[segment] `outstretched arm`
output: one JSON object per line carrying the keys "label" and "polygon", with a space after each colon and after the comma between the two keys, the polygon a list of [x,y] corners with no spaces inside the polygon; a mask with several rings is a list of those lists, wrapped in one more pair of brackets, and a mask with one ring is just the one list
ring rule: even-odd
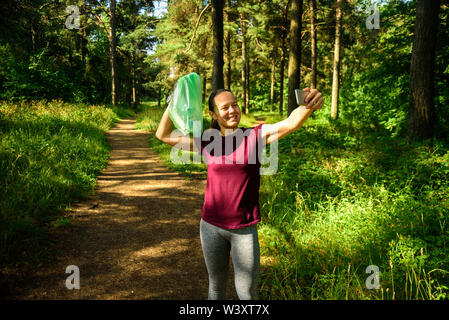
{"label": "outstretched arm", "polygon": [[178,134],[172,134],[174,126],[172,121],[169,116],[168,111],[167,107],[162,117],[159,125],[155,135],[159,140],[172,146],[175,146],[180,149],[188,151],[198,151],[194,143],[194,139],[189,136],[183,135],[179,132]]}
{"label": "outstretched arm", "polygon": [[308,104],[305,108],[300,106],[293,110],[287,119],[281,121],[274,124],[266,124],[262,125],[262,137],[267,145],[282,138],[294,131],[298,130],[304,123],[312,113],[315,109],[316,110],[320,109],[323,104],[322,95],[317,89],[311,89],[307,88],[303,90],[310,92],[309,93],[304,100]]}

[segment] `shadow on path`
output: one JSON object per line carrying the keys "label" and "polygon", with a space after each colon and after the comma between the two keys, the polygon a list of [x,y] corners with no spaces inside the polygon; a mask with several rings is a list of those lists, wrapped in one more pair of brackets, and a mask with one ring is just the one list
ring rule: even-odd
{"label": "shadow on path", "polygon": [[[199,225],[205,189],[205,180],[186,180],[179,174],[168,169],[148,146],[148,133],[134,129],[134,119],[124,119],[107,133],[111,151],[108,167],[98,177],[98,189],[91,199],[74,205],[70,214],[73,218],[71,227],[60,228],[55,237],[57,243],[58,255],[54,263],[41,268],[16,283],[9,297],[15,299],[207,299],[207,274],[202,254],[199,233]],[[69,275],[65,271],[68,265],[77,265],[80,271],[80,290],[68,290],[65,286],[65,280]]]}

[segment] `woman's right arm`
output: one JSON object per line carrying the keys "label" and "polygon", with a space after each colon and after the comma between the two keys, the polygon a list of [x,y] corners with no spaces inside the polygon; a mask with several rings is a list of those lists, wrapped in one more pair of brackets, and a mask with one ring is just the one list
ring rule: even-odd
{"label": "woman's right arm", "polygon": [[159,140],[172,146],[183,150],[190,151],[198,151],[194,143],[194,139],[189,136],[184,135],[180,132],[176,132],[172,134],[174,126],[172,121],[169,116],[167,107],[162,117],[159,125],[155,135]]}

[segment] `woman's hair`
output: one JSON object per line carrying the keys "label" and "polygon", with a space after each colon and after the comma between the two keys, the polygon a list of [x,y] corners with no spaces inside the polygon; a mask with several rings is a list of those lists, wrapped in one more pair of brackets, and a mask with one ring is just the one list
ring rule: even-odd
{"label": "woman's hair", "polygon": [[[209,106],[209,111],[214,112],[216,112],[215,111],[214,107],[216,106],[214,100],[216,96],[217,95],[223,92],[231,92],[230,90],[224,89],[217,89],[210,94],[208,102]],[[217,121],[213,119],[212,118],[210,128],[214,128],[215,129],[220,130],[220,127]]]}

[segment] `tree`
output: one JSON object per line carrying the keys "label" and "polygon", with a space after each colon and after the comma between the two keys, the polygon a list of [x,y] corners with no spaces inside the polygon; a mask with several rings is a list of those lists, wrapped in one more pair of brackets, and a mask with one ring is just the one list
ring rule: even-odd
{"label": "tree", "polygon": [[226,0],[225,20],[226,22],[227,28],[225,37],[226,61],[226,71],[224,75],[225,88],[229,90],[231,89],[232,75],[231,60],[231,31],[229,25],[231,21],[230,19],[231,13],[231,9],[232,9],[230,0]]}
{"label": "tree", "polygon": [[224,62],[223,55],[223,0],[212,0],[212,14],[213,36],[213,60],[212,83],[212,90],[224,88],[223,67]]}
{"label": "tree", "polygon": [[271,112],[274,110],[275,98],[278,96],[279,82],[274,81],[279,77],[275,74],[279,69],[279,65],[281,58],[281,33],[285,33],[285,26],[283,14],[286,1],[282,0],[275,0],[273,1],[249,1],[245,2],[245,9],[240,7],[240,11],[244,13],[247,21],[246,36],[246,44],[245,46],[247,54],[246,63],[247,76],[246,87],[248,106],[251,101],[250,108],[263,108],[269,104]]}
{"label": "tree", "polygon": [[[120,40],[125,38],[136,29],[147,32],[151,26],[145,19],[153,9],[151,0],[79,1],[62,0],[58,1],[43,1],[29,0],[21,1],[5,0],[0,3],[0,12],[3,18],[0,24],[0,57],[2,61],[0,68],[0,81],[3,85],[0,89],[0,97],[4,99],[61,99],[68,101],[99,103],[110,103],[113,97],[116,103],[124,101],[125,97],[132,97],[132,78],[134,77],[136,103],[144,63],[142,54],[148,47],[148,41],[137,41],[136,52],[124,47]],[[72,28],[74,15],[79,15],[79,28]],[[79,5],[72,13],[67,12],[68,5]],[[115,29],[115,37],[111,37],[111,29]],[[131,28],[128,23],[131,19],[135,22]],[[111,16],[111,7],[115,14]],[[111,42],[115,38],[115,45]],[[151,35],[145,38],[151,39]],[[110,50],[115,46],[116,50]]]}
{"label": "tree", "polygon": [[270,93],[270,112],[273,112],[274,110],[274,95],[275,77],[275,61],[276,61],[274,57],[272,57],[271,60],[271,74]]}
{"label": "tree", "polygon": [[[167,13],[161,18],[157,24],[153,34],[157,39],[157,45],[156,52],[152,55],[150,60],[156,60],[160,68],[155,84],[160,84],[163,86],[162,91],[167,92],[171,92],[176,81],[180,76],[192,72],[197,72],[203,80],[204,85],[210,80],[213,72],[213,44],[211,40],[212,20],[208,9],[212,7],[210,4],[204,5],[203,1],[181,0],[176,1],[170,1],[167,6]],[[204,86],[203,92],[204,97],[206,97],[206,93],[210,88]]]}
{"label": "tree", "polygon": [[115,13],[116,9],[116,0],[110,0],[110,34],[109,38],[110,44],[110,49],[111,71],[111,96],[112,104],[115,105],[117,104],[117,75],[118,77],[117,70],[117,65],[116,42],[117,40],[116,35],[116,17]]}
{"label": "tree", "polygon": [[300,77],[301,55],[301,34],[302,18],[302,14],[303,0],[291,0],[290,5],[290,28],[289,32],[290,40],[290,46],[288,68],[288,116],[297,106],[295,92],[300,86]]}
{"label": "tree", "polygon": [[[118,93],[118,80],[117,57],[117,47],[116,24],[116,0],[109,0],[109,9],[106,9],[106,6],[104,4],[99,6],[100,7],[93,6],[90,11],[93,13],[96,18],[97,23],[103,28],[106,35],[108,39],[109,45],[110,72],[111,78],[111,102],[113,105],[117,105]],[[99,14],[96,13],[96,10],[101,10],[106,14],[106,18],[101,18]],[[105,21],[109,17],[109,27],[107,27]]]}
{"label": "tree", "polygon": [[283,6],[282,10],[283,24],[281,31],[281,52],[280,75],[280,80],[279,113],[282,117],[283,113],[284,90],[284,80],[285,64],[287,48],[286,47],[287,32],[288,18],[288,4],[287,6]]}
{"label": "tree", "polygon": [[434,98],[435,94],[434,83],[435,52],[436,48],[438,23],[438,15],[440,7],[440,0],[427,1],[421,0],[417,4],[416,19],[411,62],[410,69],[410,89],[409,112],[409,124],[408,137],[410,141],[430,138],[434,136],[435,114]]}
{"label": "tree", "polygon": [[336,20],[335,37],[334,48],[333,71],[332,91],[331,110],[331,115],[332,119],[337,119],[338,117],[339,82],[340,60],[340,52],[341,46],[340,42],[341,40],[342,18],[342,7],[344,0],[337,0],[336,7]]}
{"label": "tree", "polygon": [[242,106],[244,111],[247,115],[249,108],[247,104],[247,86],[248,82],[247,80],[248,76],[247,63],[247,43],[246,38],[247,30],[246,32],[247,26],[247,22],[245,18],[244,13],[240,12],[240,20],[242,40],[241,58],[242,64],[241,80],[242,82],[242,92],[241,96],[242,100]]}
{"label": "tree", "polygon": [[[154,18],[144,12],[149,12],[147,8],[151,8],[151,3],[146,4],[142,1],[130,0],[121,0],[118,7],[120,14],[120,31],[123,33],[118,44],[120,54],[124,59],[128,68],[127,72],[122,77],[128,84],[127,95],[128,104],[136,108],[140,98],[142,89],[142,83],[145,77],[144,66],[146,65],[144,61],[145,55],[145,50],[155,41],[150,35],[149,29],[153,27]],[[159,96],[159,90],[155,90]],[[151,74],[153,73],[147,69]]]}
{"label": "tree", "polygon": [[316,0],[309,0],[310,19],[310,23],[311,49],[311,88],[316,88],[317,84],[316,73],[317,47],[316,42],[316,28],[315,24],[316,14]]}

